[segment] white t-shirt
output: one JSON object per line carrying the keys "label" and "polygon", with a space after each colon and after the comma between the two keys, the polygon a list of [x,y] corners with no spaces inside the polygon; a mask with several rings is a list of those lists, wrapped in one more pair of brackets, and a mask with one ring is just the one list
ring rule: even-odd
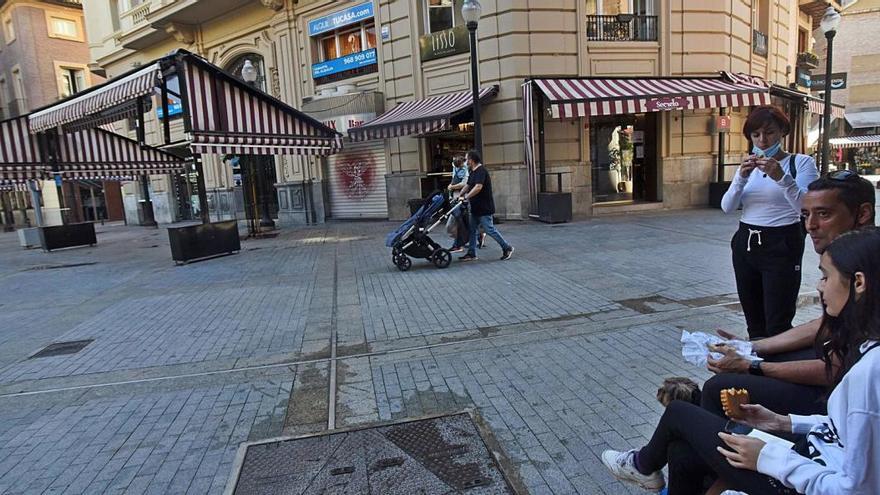
{"label": "white t-shirt", "polygon": [[878,342],[868,341],[860,347],[863,357],[847,373],[831,394],[828,401],[828,416],[808,416],[790,415],[793,433],[808,434],[810,458],[805,457],[779,443],[770,442],[763,447],[758,457],[757,470],[781,481],[787,486],[807,495],[880,495],[880,381],[880,348],[869,350]]}
{"label": "white t-shirt", "polygon": [[[782,160],[781,166],[785,174],[779,181],[775,181],[758,168],[754,169],[748,178],[743,178],[738,167],[730,187],[723,197],[721,204],[722,210],[727,213],[737,210],[741,204],[743,208],[741,221],[747,224],[765,227],[777,227],[790,225],[800,221],[802,196],[806,193],[808,185],[819,177],[814,159],[807,155],[796,154]],[[796,179],[793,179],[790,173],[792,162],[796,168]]]}

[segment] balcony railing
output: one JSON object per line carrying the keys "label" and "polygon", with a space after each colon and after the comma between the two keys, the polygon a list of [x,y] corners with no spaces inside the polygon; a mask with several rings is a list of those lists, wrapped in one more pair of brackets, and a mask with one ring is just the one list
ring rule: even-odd
{"label": "balcony railing", "polygon": [[147,21],[147,16],[150,12],[151,2],[146,2],[125,12],[120,15],[120,29],[124,32],[132,29]]}
{"label": "balcony railing", "polygon": [[620,15],[593,15],[587,16],[587,39],[591,41],[658,41],[658,17],[654,16],[622,14]]}
{"label": "balcony railing", "polygon": [[764,57],[768,57],[768,39],[767,35],[757,30],[753,30],[753,36],[752,43],[753,53],[760,56]]}

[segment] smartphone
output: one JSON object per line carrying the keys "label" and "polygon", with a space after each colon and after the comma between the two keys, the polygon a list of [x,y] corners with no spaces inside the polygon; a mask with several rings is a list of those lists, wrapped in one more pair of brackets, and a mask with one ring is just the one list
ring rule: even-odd
{"label": "smartphone", "polygon": [[785,448],[790,449],[794,446],[793,442],[784,439],[776,436],[734,421],[732,420],[728,420],[724,428],[725,433],[745,435],[762,440],[766,443],[781,443]]}
{"label": "smartphone", "polygon": [[736,434],[747,435],[752,432],[753,428],[743,424],[737,422],[733,420],[728,420],[723,430],[727,433]]}

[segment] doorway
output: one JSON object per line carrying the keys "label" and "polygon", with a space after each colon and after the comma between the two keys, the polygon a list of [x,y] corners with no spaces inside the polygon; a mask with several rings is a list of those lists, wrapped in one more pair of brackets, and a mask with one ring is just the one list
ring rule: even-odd
{"label": "doorway", "polygon": [[657,147],[657,113],[647,113],[645,114],[628,114],[605,117],[593,117],[590,123],[590,154],[592,174],[593,203],[634,202],[654,202],[659,200],[658,192]]}

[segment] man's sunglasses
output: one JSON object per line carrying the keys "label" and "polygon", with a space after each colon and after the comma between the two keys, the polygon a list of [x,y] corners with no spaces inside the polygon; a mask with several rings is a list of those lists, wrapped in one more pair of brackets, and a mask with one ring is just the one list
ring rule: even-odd
{"label": "man's sunglasses", "polygon": [[827,178],[840,181],[845,181],[853,177],[858,177],[858,174],[856,172],[847,169],[839,170],[827,173]]}

